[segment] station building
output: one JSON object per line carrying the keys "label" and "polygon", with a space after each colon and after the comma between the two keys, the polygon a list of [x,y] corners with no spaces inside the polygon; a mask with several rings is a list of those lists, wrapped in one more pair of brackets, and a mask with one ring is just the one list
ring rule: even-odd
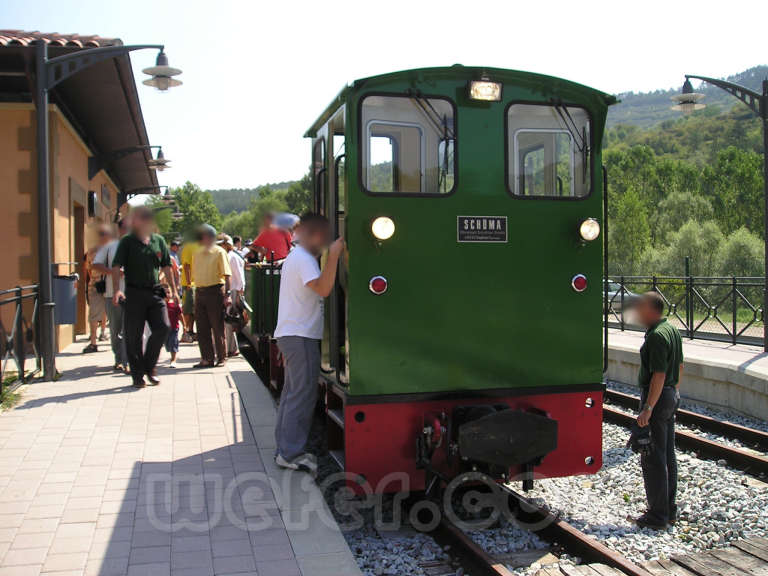
{"label": "station building", "polygon": [[[53,274],[78,273],[76,324],[58,326],[57,344],[60,351],[87,330],[87,309],[83,260],[88,247],[95,244],[97,227],[103,222],[113,222],[122,198],[135,191],[157,191],[158,182],[155,171],[147,165],[153,156],[148,148],[125,154],[126,149],[149,146],[148,138],[129,56],[121,56],[94,64],[63,81],[51,91],[49,109],[49,144]],[[121,39],[66,34],[0,30],[0,290],[38,283],[38,233],[35,104],[35,42],[47,42],[49,58],[81,49],[122,44]],[[1,328],[7,332],[13,321],[11,305],[0,308]]]}

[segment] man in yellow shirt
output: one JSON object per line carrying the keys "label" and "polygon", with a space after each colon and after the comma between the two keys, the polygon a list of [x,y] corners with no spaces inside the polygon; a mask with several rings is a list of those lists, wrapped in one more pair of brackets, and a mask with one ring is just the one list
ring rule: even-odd
{"label": "man in yellow shirt", "polygon": [[193,257],[200,247],[199,243],[191,239],[184,243],[181,255],[181,284],[183,292],[182,301],[182,309],[184,330],[181,341],[189,343],[194,342],[194,325],[195,321],[194,298],[193,263]]}
{"label": "man in yellow shirt", "polygon": [[224,320],[225,308],[231,305],[230,286],[231,270],[226,252],[215,243],[217,231],[211,226],[205,223],[200,230],[200,249],[193,255],[192,269],[195,288],[195,317],[197,322],[198,338],[201,360],[195,367],[200,368],[223,365],[227,362]]}

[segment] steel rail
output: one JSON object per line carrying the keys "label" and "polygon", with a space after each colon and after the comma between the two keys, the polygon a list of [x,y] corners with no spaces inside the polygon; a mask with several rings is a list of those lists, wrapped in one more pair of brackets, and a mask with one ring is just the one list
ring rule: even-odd
{"label": "steel rail", "polygon": [[[718,434],[747,443],[753,444],[768,452],[768,433],[755,429],[710,417],[693,411],[679,409],[676,414],[677,420],[681,423],[699,428],[705,431]],[[618,405],[633,409],[639,407],[639,397],[613,390],[605,390],[605,398]]]}
{"label": "steel rail", "polygon": [[651,576],[650,572],[605,545],[596,539],[587,535],[553,514],[548,510],[537,505],[507,486],[500,487],[514,500],[524,521],[539,526],[531,531],[548,541],[562,545],[570,553],[580,556],[589,562],[602,563],[617,569],[630,576]]}
{"label": "steel rail", "polygon": [[475,574],[478,570],[490,576],[514,576],[514,574],[506,565],[494,558],[457,526],[449,520],[443,516],[436,530],[437,534],[448,540],[461,549],[464,554],[469,557],[469,560],[473,567],[470,573]]}
{"label": "steel rail", "polygon": [[[675,430],[676,444],[681,448],[695,451],[698,455],[711,459],[723,459],[732,466],[753,475],[768,474],[768,457],[741,449],[732,447],[707,439],[685,430]],[[605,420],[630,428],[636,421],[635,416],[611,407],[603,405],[603,415]]]}

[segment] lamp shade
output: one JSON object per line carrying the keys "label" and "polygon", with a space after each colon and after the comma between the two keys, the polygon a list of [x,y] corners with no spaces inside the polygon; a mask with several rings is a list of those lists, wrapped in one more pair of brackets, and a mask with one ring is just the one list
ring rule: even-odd
{"label": "lamp shade", "polygon": [[161,51],[157,57],[155,66],[150,67],[143,69],[143,72],[152,77],[143,81],[144,85],[152,86],[161,91],[165,91],[171,87],[180,86],[182,82],[172,77],[182,73],[182,70],[168,66],[168,58],[164,51]]}
{"label": "lamp shade", "polygon": [[676,103],[670,107],[673,110],[680,111],[685,114],[689,114],[697,110],[703,109],[707,106],[699,101],[704,98],[704,94],[695,92],[689,79],[686,79],[682,88],[681,94],[676,94],[670,98]]}

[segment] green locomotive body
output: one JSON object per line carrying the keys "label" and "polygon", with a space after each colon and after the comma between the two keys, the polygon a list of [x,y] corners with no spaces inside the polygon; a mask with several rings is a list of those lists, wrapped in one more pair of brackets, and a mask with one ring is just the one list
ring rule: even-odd
{"label": "green locomotive body", "polygon": [[[421,488],[430,472],[447,475],[479,464],[504,479],[518,474],[567,475],[598,470],[601,461],[602,341],[601,309],[602,238],[596,238],[603,215],[603,181],[601,145],[607,111],[614,97],[569,81],[529,72],[458,66],[403,71],[359,80],[342,90],[305,135],[312,138],[312,167],[316,210],[326,215],[349,246],[336,289],[326,303],[326,333],[322,346],[330,447],[346,470],[376,486],[390,472],[405,472],[412,488]],[[513,448],[491,446],[491,457],[476,442],[491,430],[501,430]]]}

